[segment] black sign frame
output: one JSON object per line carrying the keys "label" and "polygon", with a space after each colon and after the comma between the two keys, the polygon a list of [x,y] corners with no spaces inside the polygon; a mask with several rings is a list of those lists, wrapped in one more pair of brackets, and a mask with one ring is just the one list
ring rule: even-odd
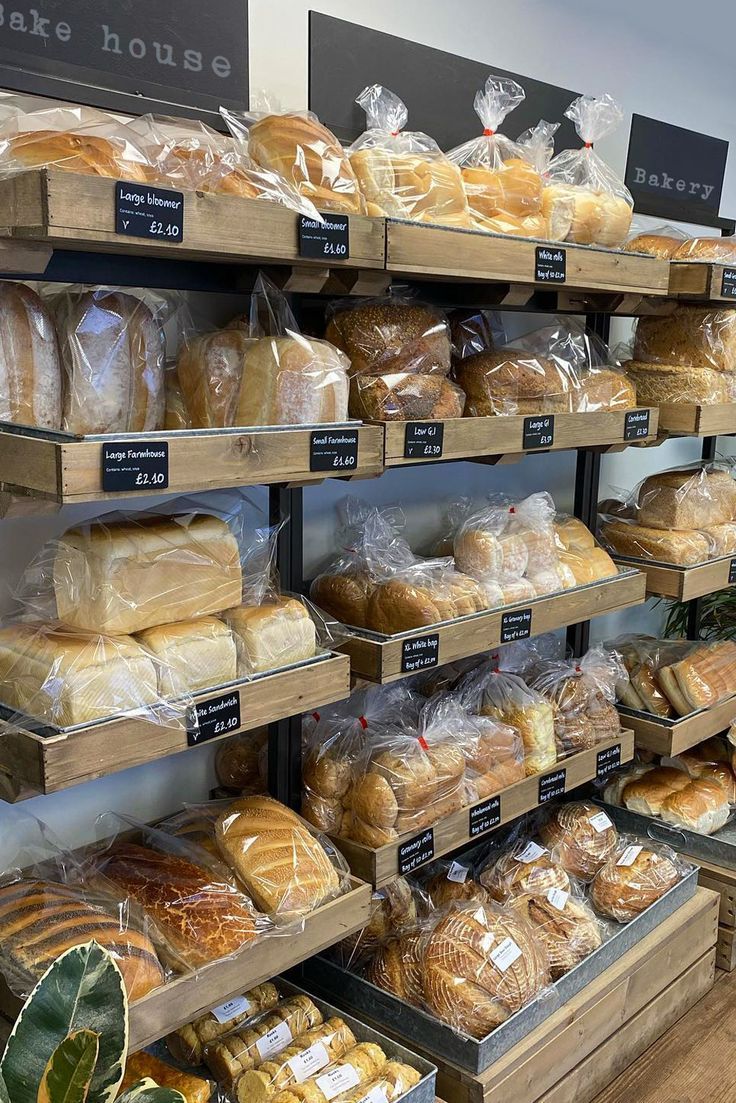
{"label": "black sign frame", "polygon": [[419,637],[408,637],[402,641],[401,656],[401,673],[411,673],[426,669],[437,667],[439,663],[439,632],[425,634]]}

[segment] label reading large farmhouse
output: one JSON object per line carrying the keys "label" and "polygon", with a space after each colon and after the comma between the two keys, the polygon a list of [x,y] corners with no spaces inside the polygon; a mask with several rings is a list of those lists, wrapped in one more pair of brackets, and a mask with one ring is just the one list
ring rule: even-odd
{"label": "label reading large farmhouse", "polygon": [[138,441],[134,443],[123,441],[103,443],[101,452],[102,476],[102,489],[107,492],[140,491],[150,489],[165,490],[169,484],[169,457],[167,441]]}
{"label": "label reading large farmhouse", "polygon": [[534,415],[524,418],[523,427],[523,439],[522,444],[523,450],[542,449],[549,449],[554,444],[554,415]]}
{"label": "label reading large farmhouse", "polygon": [[409,673],[438,665],[439,645],[439,633],[406,639],[402,643],[401,669],[402,673]]}
{"label": "label reading large farmhouse", "polygon": [[326,429],[312,432],[310,440],[310,471],[350,472],[356,469],[358,461],[358,442],[359,438],[357,430]]}
{"label": "label reading large farmhouse", "polygon": [[400,876],[410,873],[432,859],[434,855],[434,830],[430,828],[402,844],[398,848],[398,870]]}
{"label": "label reading large farmhouse", "polygon": [[326,213],[323,217],[325,221],[321,222],[304,215],[299,216],[299,254],[303,257],[321,259],[334,259],[345,260],[349,258],[349,218],[345,216]]}
{"label": "label reading large farmhouse", "polygon": [[410,459],[417,458],[425,458],[438,459],[442,456],[443,450],[444,426],[442,422],[408,422],[405,429],[404,458]]}
{"label": "label reading large farmhouse", "polygon": [[650,412],[647,408],[646,410],[636,410],[630,411],[625,414],[624,427],[624,441],[633,441],[646,438],[649,433],[649,416]]}
{"label": "label reading large farmhouse", "polygon": [[736,298],[736,269],[730,268],[724,268],[723,271],[721,289],[721,296],[729,298]]}
{"label": "label reading large farmhouse", "polygon": [[191,717],[192,722],[187,726],[187,742],[189,746],[195,746],[214,738],[237,731],[241,727],[240,694],[236,689],[227,693],[195,705],[192,710],[197,715]]}
{"label": "label reading large farmhouse", "polygon": [[535,282],[554,283],[564,283],[566,279],[566,249],[548,246],[537,246],[535,254]]}
{"label": "label reading large farmhouse", "polygon": [[502,614],[500,639],[500,643],[507,643],[522,639],[529,638],[531,634],[532,616],[532,610],[528,608],[522,610],[512,611]]}
{"label": "label reading large farmhouse", "polygon": [[499,825],[501,821],[501,795],[495,795],[480,804],[476,805],[469,810],[469,835],[472,839]]}
{"label": "label reading large farmhouse", "polygon": [[183,192],[118,181],[115,194],[115,230],[117,234],[160,241],[183,242],[184,208]]}

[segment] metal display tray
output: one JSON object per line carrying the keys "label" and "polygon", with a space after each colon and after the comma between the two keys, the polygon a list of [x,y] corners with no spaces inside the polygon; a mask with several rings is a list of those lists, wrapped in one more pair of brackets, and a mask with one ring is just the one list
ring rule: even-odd
{"label": "metal display tray", "polygon": [[627,809],[597,800],[620,830],[646,836],[654,841],[669,845],[675,850],[697,859],[716,865],[736,870],[736,817],[732,816],[722,828],[710,836],[665,823],[655,817],[633,812]]}
{"label": "metal display tray", "polygon": [[320,992],[354,1014],[365,1015],[380,1028],[418,1045],[421,1049],[476,1075],[484,1071],[529,1034],[549,1016],[595,979],[693,896],[697,888],[698,871],[694,867],[677,885],[628,924],[607,923],[608,935],[603,945],[557,981],[539,998],[517,1012],[485,1038],[478,1040],[455,1030],[428,1013],[410,1006],[355,974],[320,956],[305,961],[299,968],[302,981],[310,991]]}

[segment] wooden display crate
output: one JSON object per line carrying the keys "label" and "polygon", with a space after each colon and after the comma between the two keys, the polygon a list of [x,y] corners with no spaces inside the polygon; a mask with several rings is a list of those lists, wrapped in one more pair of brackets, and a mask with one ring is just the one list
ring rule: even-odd
{"label": "wooden display crate", "polygon": [[666,404],[659,407],[659,432],[671,435],[696,436],[698,437],[724,435],[736,433],[736,404],[719,404],[707,405],[685,404]]}
{"label": "wooden display crate", "polygon": [[[541,451],[621,446],[625,443],[644,443],[656,440],[658,427],[658,409],[638,407],[634,410],[606,411],[578,414],[566,414],[523,416],[472,417],[433,422],[381,422],[385,427],[385,466],[390,467],[408,464],[532,453]],[[525,434],[539,422],[551,421],[552,444],[543,443],[539,448],[525,448]],[[643,436],[631,437],[637,429],[646,430]]]}
{"label": "wooden display crate", "polygon": [[531,776],[508,787],[492,797],[454,812],[423,830],[405,833],[395,841],[380,848],[373,849],[353,841],[332,836],[333,840],[346,858],[354,875],[378,887],[395,878],[399,873],[409,872],[459,848],[477,842],[494,830],[545,803],[548,793],[556,796],[607,775],[615,762],[626,763],[633,758],[634,740],[632,731],[622,730],[619,736],[605,741],[593,748],[569,756],[541,774]]}
{"label": "wooden display crate", "polygon": [[[710,301],[736,305],[733,293],[724,293],[724,272],[734,272],[736,268],[736,261],[733,265],[716,264],[705,261],[672,261],[669,266],[669,285],[668,292],[670,296],[686,299]],[[731,278],[726,278],[726,288],[735,281]]]}
{"label": "wooden display crate", "polygon": [[[124,497],[126,492],[103,489],[103,456],[106,444],[115,443],[147,449],[164,443],[168,451],[168,482],[165,487],[158,483],[131,486],[129,494],[140,496],[165,493],[178,493],[281,482],[302,483],[320,481],[330,477],[366,477],[379,475],[383,469],[383,435],[380,427],[358,423],[337,427],[321,426],[275,429],[164,432],[141,435],[105,435],[93,439],[14,428],[3,422],[0,428],[0,487],[6,491],[39,497],[64,504]],[[357,433],[358,449],[355,466],[310,470],[321,461],[312,455],[314,435],[316,449],[327,434],[336,441],[344,431],[349,434]]]}
{"label": "wooden display crate", "polygon": [[286,716],[298,714],[344,698],[349,694],[349,659],[343,654],[330,654],[324,657],[195,695],[192,700],[200,707],[223,698],[238,697],[240,724],[213,736],[209,727],[190,739],[184,720],[171,719],[160,724],[140,715],[124,716],[63,732],[54,729],[32,730],[0,721],[0,769],[9,783],[0,789],[2,799],[21,799],[41,793],[52,793],[103,776],[186,750],[212,738],[218,740],[265,725]]}
{"label": "wooden display crate", "polygon": [[664,718],[631,709],[625,706],[618,706],[622,724],[633,730],[636,745],[666,756],[675,756],[724,731],[736,720],[736,694],[714,706],[694,712],[683,718]]}
{"label": "wooden display crate", "polygon": [[646,590],[648,595],[666,597],[681,601],[687,601],[713,593],[728,587],[736,582],[736,557],[727,556],[691,567],[683,567],[642,559],[613,555],[614,561],[622,567],[638,569],[646,575]]}
{"label": "wooden display crate", "polygon": [[385,636],[357,629],[340,648],[350,654],[352,675],[379,683],[392,682],[432,666],[438,666],[495,648],[501,643],[551,631],[641,603],[645,600],[645,577],[640,571],[626,571],[607,579],[520,604],[480,613],[399,635]]}
{"label": "wooden display crate", "polygon": [[736,966],[736,870],[709,863],[701,858],[683,854],[685,858],[700,867],[699,882],[701,886],[719,894],[720,898],[718,921],[718,939],[716,955],[716,967],[730,973]]}

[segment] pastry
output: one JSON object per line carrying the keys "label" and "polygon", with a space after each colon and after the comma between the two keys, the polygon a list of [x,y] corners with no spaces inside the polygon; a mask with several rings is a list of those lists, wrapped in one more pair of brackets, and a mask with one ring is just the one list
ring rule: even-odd
{"label": "pastry", "polygon": [[282,596],[271,602],[256,606],[242,606],[226,610],[222,615],[232,631],[237,649],[238,669],[240,675],[263,672],[312,658],[316,650],[316,628],[305,605],[295,599]]}
{"label": "pastry", "polygon": [[146,629],[136,636],[145,650],[157,658],[158,690],[160,697],[180,696],[232,681],[237,677],[236,647],[231,630],[216,617],[203,617],[197,620],[187,621]]}
{"label": "pastry", "polygon": [[58,430],[61,425],[62,379],[60,354],[53,321],[46,307],[38,295],[26,285],[4,280],[0,285],[0,421],[7,421],[43,429]]}
{"label": "pastry", "polygon": [[[365,1086],[381,1072],[387,1063],[386,1055],[380,1047],[373,1043],[360,1043],[351,1049],[325,1072],[323,1080],[321,1075],[301,1083],[293,1083],[273,1096],[273,1103],[328,1103],[333,1097],[334,1087],[330,1073],[344,1083],[354,1085],[361,1084]],[[250,1099],[239,1098],[239,1103],[250,1103]]]}
{"label": "pastry", "polygon": [[590,881],[615,849],[618,842],[618,834],[612,822],[605,812],[588,803],[579,802],[559,805],[540,828],[540,839],[550,851],[554,861],[558,862],[568,873],[584,881]]}
{"label": "pastry", "polygon": [[242,427],[345,422],[348,415],[348,359],[326,341],[294,335],[260,338],[249,345],[244,358],[241,386],[235,413],[235,425]]}

